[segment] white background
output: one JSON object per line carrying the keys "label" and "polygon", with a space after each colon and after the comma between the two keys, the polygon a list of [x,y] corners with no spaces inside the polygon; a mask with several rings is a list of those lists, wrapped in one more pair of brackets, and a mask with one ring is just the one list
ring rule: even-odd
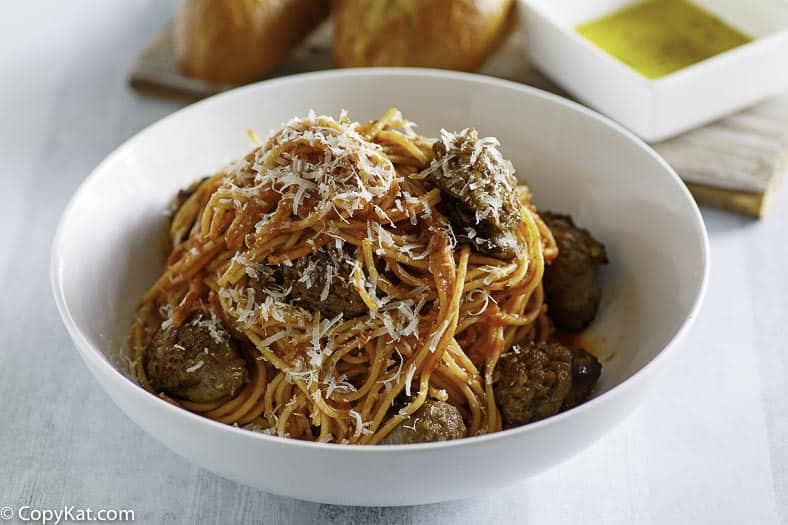
{"label": "white background", "polygon": [[118,411],[89,376],[58,319],[48,285],[49,250],[58,217],[76,186],[107,153],[140,129],[182,106],[178,103],[143,97],[127,88],[126,75],[137,53],[159,28],[171,7],[170,0],[4,2],[0,19],[0,363],[0,505],[51,507],[134,508],[138,523],[229,523],[250,520],[272,523],[442,523],[773,524],[788,522],[788,190],[778,194],[771,216],[760,222],[704,209],[711,240],[712,269],[707,301],[685,345],[668,365],[663,382],[637,412],[603,440],[560,467],[497,493],[461,502],[397,509],[356,509],[304,503],[251,490],[202,471],[155,443]]}

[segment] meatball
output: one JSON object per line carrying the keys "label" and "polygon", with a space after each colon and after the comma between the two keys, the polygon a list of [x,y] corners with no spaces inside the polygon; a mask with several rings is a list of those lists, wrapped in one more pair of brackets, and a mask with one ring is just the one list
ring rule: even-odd
{"label": "meatball", "polygon": [[571,331],[581,331],[593,320],[597,312],[601,296],[601,289],[597,270],[599,266],[608,262],[604,246],[592,237],[587,230],[577,227],[570,216],[546,212],[540,215],[553,234],[558,246],[558,256],[545,269],[543,283],[550,316],[558,326]]}
{"label": "meatball", "polygon": [[155,390],[194,402],[211,402],[236,395],[249,378],[246,365],[229,334],[214,320],[196,316],[178,328],[168,327],[159,328],[148,347],[144,361],[145,371],[152,386]]}
{"label": "meatball", "polygon": [[472,243],[479,251],[499,258],[511,259],[523,250],[514,234],[521,219],[521,208],[518,200],[517,185],[512,164],[503,158],[498,148],[497,140],[490,138],[479,138],[476,129],[466,129],[455,135],[442,130],[442,138],[433,145],[435,157],[427,171],[429,179],[442,191],[442,212],[446,214],[459,241]]}
{"label": "meatball", "polygon": [[581,349],[573,350],[572,371],[572,386],[569,393],[562,406],[562,410],[567,410],[583,403],[589,398],[595,386],[601,375],[602,366],[595,356]]}
{"label": "meatball", "polygon": [[516,345],[500,357],[494,373],[494,393],[506,427],[518,426],[552,416],[561,411],[575,407],[588,399],[601,374],[602,366],[594,356],[583,350],[571,350],[558,343],[531,343],[524,347]]}
{"label": "meatball", "polygon": [[466,427],[459,410],[454,406],[446,402],[431,400],[426,400],[420,408],[392,431],[382,442],[382,444],[407,444],[453,440],[465,437]]}
{"label": "meatball", "polygon": [[368,308],[356,291],[350,279],[353,262],[344,250],[332,247],[322,249],[295,260],[291,266],[283,266],[279,268],[281,284],[286,288],[291,287],[291,296],[295,304],[299,304],[313,310],[319,310],[324,316],[333,317],[343,312],[345,318],[357,317],[367,312]]}
{"label": "meatball", "polygon": [[561,344],[553,343],[532,343],[523,347],[516,345],[500,357],[493,375],[494,393],[506,427],[517,426],[549,417],[559,412],[572,387],[572,352]]}

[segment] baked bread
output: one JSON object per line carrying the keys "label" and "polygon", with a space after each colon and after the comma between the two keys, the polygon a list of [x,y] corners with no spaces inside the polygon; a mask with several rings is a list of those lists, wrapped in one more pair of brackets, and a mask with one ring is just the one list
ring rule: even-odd
{"label": "baked bread", "polygon": [[335,0],[332,13],[334,28],[333,54],[336,62],[343,67],[378,66],[406,66],[429,67],[470,71],[478,69],[507,33],[512,16],[513,0]]}
{"label": "baked bread", "polygon": [[181,0],[175,15],[174,44],[177,63],[183,73],[217,84],[237,84],[259,79],[282,62],[291,50],[295,47],[327,16],[329,5],[327,0]]}

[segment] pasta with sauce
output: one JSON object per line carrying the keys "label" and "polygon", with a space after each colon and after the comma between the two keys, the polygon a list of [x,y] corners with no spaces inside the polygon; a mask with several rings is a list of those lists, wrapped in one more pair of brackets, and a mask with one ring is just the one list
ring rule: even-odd
{"label": "pasta with sauce", "polygon": [[292,120],[236,163],[182,191],[170,224],[171,248],[164,271],[142,299],[131,333],[132,374],[143,387],[183,408],[221,422],[284,437],[351,444],[406,443],[475,436],[540,419],[586,400],[602,369],[592,355],[556,344],[546,302],[545,269],[555,268],[554,296],[570,295],[568,319],[579,296],[572,289],[579,282],[590,291],[591,319],[599,302],[595,268],[606,260],[603,247],[565,216],[556,216],[558,237],[538,213],[527,187],[517,185],[512,164],[502,156],[497,139],[479,137],[475,130],[445,131],[436,140],[423,136],[394,108],[377,120],[359,125],[343,113],[338,119],[313,114]]}

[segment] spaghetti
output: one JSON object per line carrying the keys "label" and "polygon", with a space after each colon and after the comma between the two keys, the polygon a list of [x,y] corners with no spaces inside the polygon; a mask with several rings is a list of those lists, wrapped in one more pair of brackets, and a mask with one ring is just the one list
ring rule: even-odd
{"label": "spaghetti", "polygon": [[[133,374],[142,386],[180,406],[214,420],[285,437],[352,444],[377,444],[430,399],[445,401],[459,408],[470,436],[502,430],[502,419],[493,393],[492,375],[500,355],[516,342],[545,341],[551,332],[542,285],[544,264],[558,254],[553,237],[537,213],[526,187],[517,187],[520,218],[513,233],[519,250],[514,258],[504,259],[481,253],[470,242],[459,242],[441,204],[446,197],[424,177],[436,165],[431,140],[420,135],[394,108],[373,123],[355,124],[344,113],[337,119],[313,114],[290,122],[234,165],[201,182],[175,213],[169,230],[173,246],[163,273],[143,297],[130,337]],[[238,393],[220,400],[195,402],[155,391],[143,365],[156,331],[181,326],[196,317],[225,328],[242,346],[249,377]],[[345,270],[349,287],[363,302],[364,314],[347,318],[342,312],[329,317],[292,299],[292,283],[266,280],[272,269],[287,268],[321,250],[347,254],[320,276],[307,264],[299,264],[301,283],[322,279],[321,301],[330,299],[332,278]],[[494,148],[497,143],[486,139],[485,147]]]}

